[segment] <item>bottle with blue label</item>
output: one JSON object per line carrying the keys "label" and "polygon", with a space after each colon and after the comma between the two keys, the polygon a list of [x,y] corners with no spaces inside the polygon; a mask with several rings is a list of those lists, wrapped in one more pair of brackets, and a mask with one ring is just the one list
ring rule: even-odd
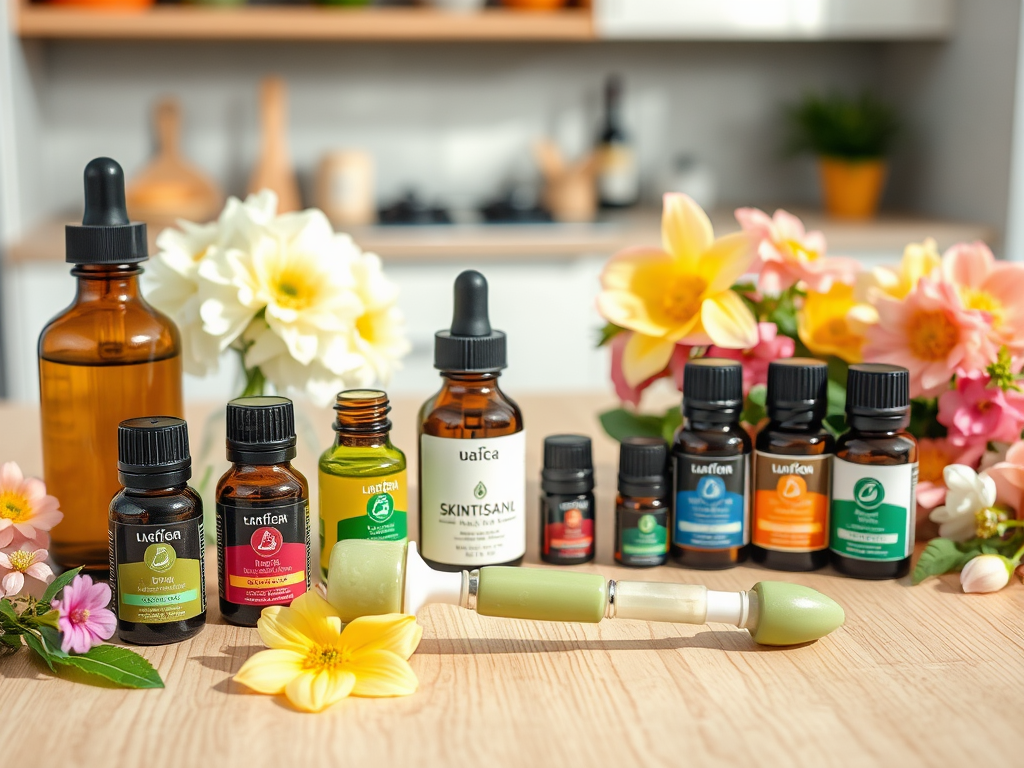
{"label": "bottle with blue label", "polygon": [[705,569],[721,569],[731,567],[747,558],[749,547],[749,487],[752,440],[740,424],[743,402],[741,365],[735,361],[711,358],[702,358],[687,362],[684,373],[683,400],[683,424],[677,432],[672,449],[673,493],[672,555],[682,566]]}

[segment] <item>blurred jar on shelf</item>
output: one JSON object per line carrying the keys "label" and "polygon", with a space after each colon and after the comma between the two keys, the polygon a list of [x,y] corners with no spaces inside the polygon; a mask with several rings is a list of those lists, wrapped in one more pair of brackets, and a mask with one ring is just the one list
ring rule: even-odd
{"label": "blurred jar on shelf", "polygon": [[355,150],[340,150],[327,153],[322,159],[318,167],[316,184],[317,196],[317,205],[333,223],[340,225],[363,225],[373,223],[376,219],[374,187],[374,166],[372,157],[366,152]]}

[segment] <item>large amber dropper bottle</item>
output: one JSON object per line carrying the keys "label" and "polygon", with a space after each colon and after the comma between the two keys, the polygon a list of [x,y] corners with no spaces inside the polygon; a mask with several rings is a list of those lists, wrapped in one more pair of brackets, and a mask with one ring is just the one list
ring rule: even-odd
{"label": "large amber dropper bottle", "polygon": [[147,416],[183,416],[180,338],[174,323],[147,304],[138,289],[139,263],[147,259],[146,224],[129,222],[125,205],[123,170],[112,158],[96,158],[85,169],[85,210],[82,225],[66,227],[66,259],[79,283],[73,304],[45,326],[38,344],[43,445],[44,476],[48,491],[59,499],[65,518],[52,532],[51,555],[63,567],[83,566],[96,571],[108,569],[107,509],[118,490],[118,423],[128,419]]}

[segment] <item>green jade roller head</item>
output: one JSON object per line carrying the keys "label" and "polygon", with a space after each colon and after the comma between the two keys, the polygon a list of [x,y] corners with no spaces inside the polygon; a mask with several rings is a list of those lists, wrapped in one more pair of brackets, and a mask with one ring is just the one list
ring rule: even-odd
{"label": "green jade roller head", "polygon": [[732,592],[712,591],[703,586],[674,583],[608,581],[598,574],[559,570],[494,566],[458,573],[433,571],[420,558],[414,542],[386,542],[354,539],[337,542],[331,554],[326,598],[346,622],[360,616],[393,613],[414,614],[425,605],[440,603],[457,605],[487,616],[552,621],[596,623],[608,617],[691,624],[726,623],[748,630],[756,644],[785,647],[818,640],[844,624],[844,610],[832,599],[808,587],[778,581],[760,581],[750,591]]}

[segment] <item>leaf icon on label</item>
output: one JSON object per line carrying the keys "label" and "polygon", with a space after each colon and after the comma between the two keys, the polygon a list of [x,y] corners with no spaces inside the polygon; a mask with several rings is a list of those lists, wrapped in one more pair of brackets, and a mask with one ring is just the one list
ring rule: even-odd
{"label": "leaf icon on label", "polygon": [[486,487],[482,481],[476,485],[473,492],[474,496],[478,499],[482,499],[486,496],[487,492]]}

